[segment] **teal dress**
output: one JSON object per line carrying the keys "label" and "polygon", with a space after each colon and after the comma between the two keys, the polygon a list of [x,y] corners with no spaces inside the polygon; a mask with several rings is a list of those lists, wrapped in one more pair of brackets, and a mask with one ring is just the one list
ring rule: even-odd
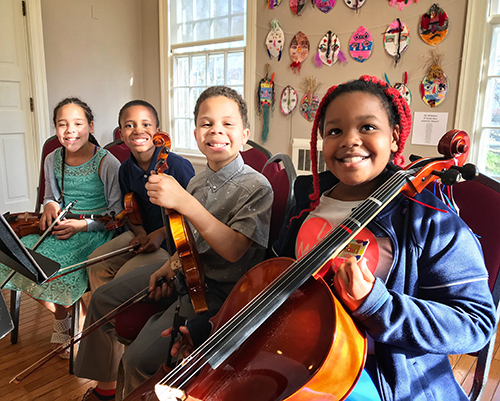
{"label": "teal dress", "polygon": [[[105,150],[99,149],[89,161],[79,166],[71,166],[65,165],[64,180],[64,197],[61,209],[71,201],[78,200],[71,212],[76,214],[85,213],[104,214],[107,210],[107,203],[104,190],[104,185],[99,176],[99,167],[102,159],[106,154]],[[6,285],[7,289],[24,291],[35,298],[67,306],[71,305],[81,297],[88,287],[88,278],[86,269],[81,269],[75,272],[61,277],[52,281],[39,285],[20,274],[16,274]],[[37,252],[59,263],[62,268],[84,261],[97,248],[113,237],[113,231],[101,231],[80,232],[65,240],[59,240],[54,236],[48,236],[37,249]],[[54,172],[59,188],[62,188],[62,167],[61,149],[57,149],[55,154],[54,161]],[[36,234],[23,237],[21,241],[27,248],[31,248],[36,242],[40,236]],[[0,264],[0,283],[13,271],[4,265]]]}

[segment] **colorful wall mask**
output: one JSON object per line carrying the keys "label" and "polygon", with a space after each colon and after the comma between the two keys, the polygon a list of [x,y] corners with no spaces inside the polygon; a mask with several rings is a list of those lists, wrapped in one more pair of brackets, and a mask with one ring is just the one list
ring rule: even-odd
{"label": "colorful wall mask", "polygon": [[393,22],[391,23],[384,34],[384,47],[386,51],[389,55],[393,56],[395,60],[395,65],[399,62],[402,53],[408,48],[410,41],[410,33],[408,28],[406,24],[398,18]]}
{"label": "colorful wall mask", "polygon": [[293,109],[294,111],[298,104],[298,95],[296,91],[292,86],[288,85],[282,92],[280,102],[281,112],[286,116],[292,113]]}
{"label": "colorful wall mask", "polygon": [[278,7],[281,2],[281,0],[267,0],[267,4],[266,8],[271,9],[275,9],[273,8]]}
{"label": "colorful wall mask", "polygon": [[425,103],[431,107],[437,106],[443,102],[447,94],[448,88],[448,83],[446,75],[442,72],[439,76],[433,76],[430,74],[424,77],[421,84],[421,91],[422,99]]}
{"label": "colorful wall mask", "polygon": [[424,42],[430,45],[435,46],[440,43],[447,35],[449,23],[448,17],[444,10],[436,4],[433,4],[426,13],[422,16],[420,24],[420,35]]}
{"label": "colorful wall mask", "polygon": [[350,8],[356,10],[360,9],[366,2],[366,0],[344,0],[346,5]]}
{"label": "colorful wall mask", "polygon": [[281,28],[277,19],[273,19],[271,22],[272,29],[269,32],[266,39],[266,43],[268,54],[270,58],[277,57],[279,62],[280,61],[285,40],[285,36],[283,31]]}
{"label": "colorful wall mask", "polygon": [[335,34],[330,31],[328,31],[323,37],[320,41],[318,47],[318,52],[315,57],[316,64],[318,68],[323,64],[329,66],[334,65],[338,59],[342,62],[345,62],[345,57],[342,52],[340,46],[340,42],[338,38]]}
{"label": "colorful wall mask", "polygon": [[310,45],[309,41],[307,37],[303,32],[299,31],[293,38],[291,42],[289,51],[292,62],[290,66],[295,74],[297,71],[300,75],[301,64],[308,56],[309,49]]}
{"label": "colorful wall mask", "polygon": [[371,33],[367,29],[362,26],[360,26],[356,32],[351,36],[349,44],[349,51],[353,59],[359,62],[364,62],[370,56],[373,46],[373,39]]}
{"label": "colorful wall mask", "polygon": [[293,12],[298,15],[301,13],[306,3],[306,0],[290,0],[290,7],[292,11]]}
{"label": "colorful wall mask", "polygon": [[336,2],[336,0],[313,0],[313,4],[315,4],[319,10],[325,13],[328,13],[334,6]]}

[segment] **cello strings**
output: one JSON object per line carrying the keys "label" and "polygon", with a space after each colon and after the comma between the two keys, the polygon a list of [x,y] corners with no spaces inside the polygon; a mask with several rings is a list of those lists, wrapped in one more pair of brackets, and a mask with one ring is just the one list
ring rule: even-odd
{"label": "cello strings", "polygon": [[[188,370],[198,363],[202,354],[210,353],[218,343],[234,333],[234,328],[229,326],[234,326],[236,320],[242,321],[249,313],[249,309],[261,308],[262,302],[266,302],[270,298],[275,298],[275,293],[284,291],[281,287],[288,287],[296,281],[295,274],[295,270],[302,269],[301,265],[305,264],[314,263],[315,257],[304,258],[293,264],[273,281],[267,288],[252,301],[251,305],[247,305],[215,333],[208,341],[195,351],[181,368]],[[360,219],[365,220],[367,214],[373,207],[371,198],[375,198],[394,193],[392,197],[385,202],[384,206],[396,195],[407,180],[409,176],[407,171],[403,173],[396,173],[394,178],[388,181],[372,194],[368,201],[362,202],[343,223],[345,223],[351,218],[353,214],[360,214]],[[333,229],[317,247],[313,248],[309,254],[313,253],[313,256],[326,250],[324,248],[330,249],[334,242],[345,236],[345,229],[339,232]],[[190,373],[189,371],[179,377],[175,378],[172,384],[175,384],[184,378],[182,386],[208,362],[206,361],[202,366],[194,367],[195,371]],[[159,383],[163,384],[177,374],[177,367]],[[349,236],[353,237],[363,227],[361,227]],[[307,272],[307,276],[311,276],[312,272]],[[380,210],[384,207],[378,207]]]}

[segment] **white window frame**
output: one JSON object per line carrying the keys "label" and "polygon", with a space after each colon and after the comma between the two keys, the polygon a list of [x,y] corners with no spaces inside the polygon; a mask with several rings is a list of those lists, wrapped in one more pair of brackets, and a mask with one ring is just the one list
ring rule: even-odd
{"label": "white window frame", "polygon": [[481,142],[482,114],[484,106],[490,52],[493,32],[496,25],[500,25],[500,17],[496,16],[492,18],[488,17],[489,11],[493,1],[475,0],[468,2],[461,70],[455,120],[455,127],[466,131],[471,138],[471,148],[469,154],[468,162],[478,164],[481,148]]}
{"label": "white window frame", "polygon": [[[173,129],[171,124],[173,113],[173,56],[170,50],[168,18],[168,2],[171,0],[159,0],[159,28],[160,36],[159,40],[160,52],[160,86],[161,109],[160,114],[163,130],[169,130]],[[247,0],[246,21],[246,46],[244,51],[245,55],[244,76],[244,97],[250,105],[254,95],[256,60],[256,38],[257,2],[251,0]],[[193,153],[181,153],[181,154],[189,159],[195,167],[206,165],[205,156],[201,152]],[[250,122],[254,122],[254,108],[248,107],[248,117]],[[173,143],[172,147],[175,152],[175,143]],[[228,49],[229,52],[234,49]]]}

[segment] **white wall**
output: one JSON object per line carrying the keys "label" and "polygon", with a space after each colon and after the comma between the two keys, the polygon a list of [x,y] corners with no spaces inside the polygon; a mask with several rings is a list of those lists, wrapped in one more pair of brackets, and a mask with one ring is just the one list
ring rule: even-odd
{"label": "white wall", "polygon": [[[42,13],[49,102],[51,112],[56,104],[65,97],[76,96],[87,102],[94,112],[95,118],[96,137],[102,145],[112,141],[112,131],[116,127],[118,112],[122,105],[132,99],[141,98],[152,102],[155,106],[159,107],[159,79],[157,1],[141,0],[42,0]],[[144,19],[148,20],[146,24],[142,24]]]}
{"label": "white wall", "polygon": [[[264,64],[270,63],[270,73],[274,73],[276,105],[270,124],[269,138],[265,145],[273,154],[279,152],[291,154],[291,146],[292,138],[310,138],[312,123],[304,119],[300,114],[299,107],[289,116],[285,116],[280,112],[279,100],[283,89],[289,84],[298,91],[300,101],[306,92],[303,87],[304,77],[314,76],[321,85],[317,92],[320,100],[330,86],[356,78],[364,74],[373,75],[383,79],[386,72],[392,84],[403,81],[404,72],[408,71],[408,85],[414,98],[411,105],[412,117],[414,112],[448,112],[448,130],[454,128],[454,124],[467,6],[467,0],[453,0],[440,3],[449,18],[449,28],[447,37],[436,47],[444,56],[441,64],[449,82],[449,91],[443,103],[432,109],[420,99],[420,83],[426,73],[430,52],[434,47],[426,44],[419,36],[419,25],[421,17],[435,1],[431,0],[421,0],[416,3],[412,2],[401,11],[390,6],[387,0],[369,0],[357,13],[347,7],[344,2],[338,0],[333,8],[327,15],[321,12],[308,1],[302,15],[298,16],[291,12],[288,2],[284,1],[275,10],[267,10],[265,1],[259,1],[257,23],[257,55],[255,76],[257,84],[265,74]],[[393,58],[386,53],[383,44],[383,33],[396,18],[400,18],[410,28],[410,45],[395,68]],[[318,69],[314,61],[319,41],[328,30],[337,34],[347,60],[343,65],[339,62],[330,67],[323,66]],[[363,63],[356,62],[351,58],[348,48],[349,39],[361,24],[371,32],[374,44],[370,58]],[[299,30],[303,31],[309,38],[311,48],[308,57],[303,64],[299,75],[294,74],[289,66],[291,62],[289,51],[291,39]],[[285,33],[285,46],[281,61],[269,58],[265,44],[265,39],[271,27],[270,21],[276,17]],[[412,153],[423,156],[437,155],[437,150],[435,146],[411,145],[411,137],[407,142],[404,154],[408,156]],[[252,125],[255,140],[259,142],[263,122],[257,117]],[[255,99],[246,99],[250,105],[255,104]]]}

